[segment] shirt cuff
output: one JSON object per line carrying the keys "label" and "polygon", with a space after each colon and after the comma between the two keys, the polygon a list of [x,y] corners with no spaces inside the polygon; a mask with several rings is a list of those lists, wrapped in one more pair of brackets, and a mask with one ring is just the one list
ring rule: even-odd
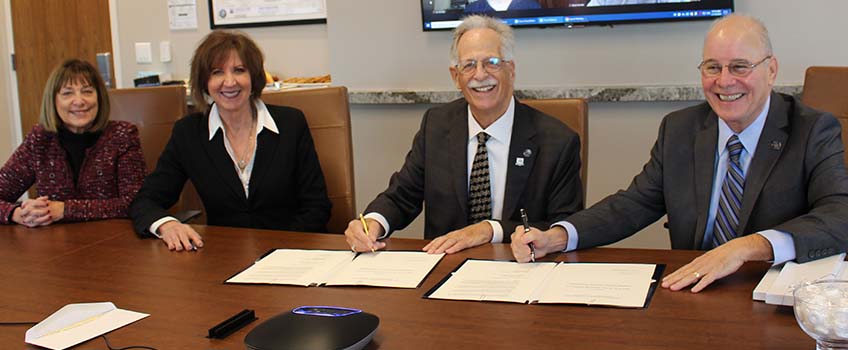
{"label": "shirt cuff", "polygon": [[390,227],[385,217],[381,214],[374,212],[365,214],[364,218],[368,218],[376,220],[383,227],[384,231],[383,235],[377,238],[379,240],[387,238],[390,232]]}
{"label": "shirt cuff", "polygon": [[578,244],[578,235],[577,230],[570,222],[564,221],[560,221],[551,225],[551,229],[555,226],[559,226],[563,228],[567,231],[568,241],[566,247],[562,252],[567,252],[572,251],[576,249]]}
{"label": "shirt cuff", "polygon": [[502,243],[503,241],[503,230],[502,226],[498,221],[492,220],[485,220],[492,226],[493,232],[492,238],[490,243]]}
{"label": "shirt cuff", "polygon": [[774,255],[773,265],[778,265],[796,258],[795,246],[791,234],[781,231],[772,229],[756,233],[767,239],[770,243],[773,249],[773,257]]}
{"label": "shirt cuff", "polygon": [[168,222],[173,221],[180,221],[175,218],[171,216],[166,216],[156,221],[150,225],[149,232],[154,236],[161,239],[161,235],[158,232],[158,228],[162,225]]}

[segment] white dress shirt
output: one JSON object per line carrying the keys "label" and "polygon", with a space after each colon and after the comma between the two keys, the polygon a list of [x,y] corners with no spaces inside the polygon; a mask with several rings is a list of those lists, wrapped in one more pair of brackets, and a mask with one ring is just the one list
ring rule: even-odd
{"label": "white dress shirt", "polygon": [[[478,132],[486,132],[490,137],[486,143],[489,166],[490,187],[492,195],[492,220],[487,220],[493,229],[492,243],[499,243],[503,241],[503,228],[497,220],[502,219],[507,170],[508,166],[508,154],[514,120],[515,100],[511,97],[509,106],[502,116],[484,130],[474,118],[469,105],[467,113],[468,132],[467,145],[467,176],[466,180],[467,190],[470,182],[470,174],[478,144],[477,137]],[[371,212],[364,216],[378,221],[383,226],[385,233],[379,239],[387,237],[391,230],[388,222],[381,213]]]}
{"label": "white dress shirt", "polygon": [[[220,114],[215,104],[212,105],[209,113],[208,128],[209,141],[211,142],[219,130],[223,133],[223,137],[225,148],[233,163],[234,168],[243,186],[245,197],[248,197],[249,191],[249,183],[254,165],[255,156],[257,148],[258,135],[264,128],[279,135],[279,131],[265,104],[260,100],[255,100],[255,106],[257,113],[257,125],[254,131],[252,151],[248,165],[242,171],[238,166],[238,160],[226,135],[226,130],[221,119]],[[177,221],[177,219],[171,216],[166,216],[152,223],[150,227],[150,232],[159,238],[158,228],[163,224],[170,221]]]}

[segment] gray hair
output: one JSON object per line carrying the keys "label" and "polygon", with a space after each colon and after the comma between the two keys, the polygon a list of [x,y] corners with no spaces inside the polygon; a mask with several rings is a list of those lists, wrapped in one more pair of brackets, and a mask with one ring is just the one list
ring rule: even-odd
{"label": "gray hair", "polygon": [[[773,48],[768,31],[764,23],[760,20],[754,17],[736,13],[731,14],[723,17],[713,22],[707,33],[711,33],[726,22],[731,21],[744,21],[748,23],[757,34],[761,45],[765,50],[766,55],[770,56],[773,55]],[[705,38],[705,44],[706,42],[706,36]]]}
{"label": "gray hair", "polygon": [[494,30],[500,36],[500,53],[505,60],[512,60],[514,51],[514,37],[512,28],[507,25],[500,20],[492,17],[479,15],[472,15],[464,18],[461,24],[453,31],[453,42],[451,46],[450,57],[451,65],[455,66],[459,64],[458,44],[462,36],[470,30],[475,29],[482,29],[486,28]]}

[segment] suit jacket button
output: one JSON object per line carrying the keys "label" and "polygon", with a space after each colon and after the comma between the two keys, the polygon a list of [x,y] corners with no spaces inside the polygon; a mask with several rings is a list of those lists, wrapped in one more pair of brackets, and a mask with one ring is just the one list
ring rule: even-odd
{"label": "suit jacket button", "polygon": [[53,173],[49,173],[49,176],[48,174],[49,179],[55,179],[55,174]]}

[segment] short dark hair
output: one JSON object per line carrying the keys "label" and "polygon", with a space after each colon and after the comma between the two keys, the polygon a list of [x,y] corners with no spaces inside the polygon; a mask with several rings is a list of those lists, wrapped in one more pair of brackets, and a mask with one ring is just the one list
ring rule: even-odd
{"label": "short dark hair", "polygon": [[244,33],[233,31],[215,30],[205,37],[195,51],[191,63],[190,81],[191,95],[196,107],[201,111],[206,112],[209,107],[206,97],[208,93],[207,87],[212,69],[226,60],[233,51],[237,54],[248,71],[251,79],[251,100],[254,101],[259,99],[265,85],[264,56],[256,44]]}
{"label": "short dark hair", "polygon": [[45,85],[43,93],[39,122],[47,131],[56,132],[63,124],[56,110],[55,97],[61,88],[70,82],[93,86],[97,94],[98,110],[89,132],[95,132],[103,130],[106,126],[109,120],[110,106],[108,94],[104,81],[95,67],[88,62],[80,59],[67,59],[55,68],[51,73]]}

